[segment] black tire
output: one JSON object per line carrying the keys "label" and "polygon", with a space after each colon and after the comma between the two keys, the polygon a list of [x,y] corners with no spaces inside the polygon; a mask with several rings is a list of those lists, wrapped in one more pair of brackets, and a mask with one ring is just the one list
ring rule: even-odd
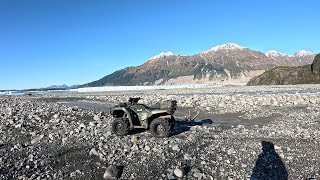
{"label": "black tire", "polygon": [[124,136],[128,134],[129,132],[129,130],[130,126],[128,120],[124,120],[120,118],[115,119],[112,123],[111,127],[111,131],[112,133],[117,135],[120,136]]}
{"label": "black tire", "polygon": [[170,123],[168,119],[162,119],[159,118],[155,119],[151,122],[149,131],[154,137],[161,138],[168,137],[170,135],[171,131]]}

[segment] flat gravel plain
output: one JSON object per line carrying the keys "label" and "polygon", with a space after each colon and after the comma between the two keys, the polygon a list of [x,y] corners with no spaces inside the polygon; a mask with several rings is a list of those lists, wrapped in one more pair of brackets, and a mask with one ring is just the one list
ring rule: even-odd
{"label": "flat gravel plain", "polygon": [[[256,87],[230,86],[207,89],[191,89],[103,92],[78,93],[76,92],[13,96],[0,96],[0,179],[139,179],[162,179],[166,180],[181,179],[250,179],[255,180],[266,179],[320,179],[320,85],[300,85],[298,86],[268,86]],[[161,101],[174,99],[178,101],[178,108],[175,115],[177,122],[172,135],[167,138],[155,138],[147,131],[135,131],[124,137],[114,136],[110,131],[110,125],[113,119],[109,114],[109,108],[117,103],[127,101],[129,97],[142,97],[141,102],[151,106]],[[186,121],[189,114],[194,115],[200,113],[194,122]]]}

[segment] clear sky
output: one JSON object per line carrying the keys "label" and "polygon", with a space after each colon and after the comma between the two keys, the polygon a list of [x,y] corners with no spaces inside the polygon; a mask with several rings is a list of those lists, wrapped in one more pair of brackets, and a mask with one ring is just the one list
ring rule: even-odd
{"label": "clear sky", "polygon": [[136,66],[143,63],[149,58],[161,52],[171,51],[178,54],[191,55],[207,50],[216,45],[233,42],[246,47],[264,52],[273,49],[288,54],[292,54],[296,51],[303,49],[318,53],[320,52],[320,0],[183,0],[43,0],[0,0],[0,89],[18,89],[40,87],[45,87],[55,84],[81,84],[96,80],[119,69],[129,66]]}

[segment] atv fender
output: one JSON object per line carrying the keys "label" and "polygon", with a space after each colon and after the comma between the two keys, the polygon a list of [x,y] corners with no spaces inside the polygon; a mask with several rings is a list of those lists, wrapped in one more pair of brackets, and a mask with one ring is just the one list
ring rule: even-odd
{"label": "atv fender", "polygon": [[110,110],[110,114],[114,117],[116,118],[123,117],[125,113],[126,115],[127,113],[128,121],[129,119],[130,129],[133,129],[133,125],[132,120],[133,118],[131,114],[127,108],[123,107],[114,107],[116,108],[111,108]]}

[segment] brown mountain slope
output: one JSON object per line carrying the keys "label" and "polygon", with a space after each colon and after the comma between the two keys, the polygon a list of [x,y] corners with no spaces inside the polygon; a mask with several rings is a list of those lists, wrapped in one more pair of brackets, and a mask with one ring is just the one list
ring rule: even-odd
{"label": "brown mountain slope", "polygon": [[169,52],[167,53],[162,53],[149,59],[148,61],[141,65],[136,67],[130,67],[117,71],[98,80],[84,85],[82,87],[117,85],[144,85],[167,84],[192,83],[204,82],[205,83],[227,81],[240,79],[247,82],[256,72],[261,73],[265,70],[277,66],[290,64],[292,66],[302,65],[312,62],[314,55],[308,55],[302,58],[304,60],[302,61],[297,60],[295,56],[289,56],[283,59],[266,56],[264,53],[246,48],[233,43],[229,43],[223,45],[217,46],[199,54],[188,56],[175,55]]}

